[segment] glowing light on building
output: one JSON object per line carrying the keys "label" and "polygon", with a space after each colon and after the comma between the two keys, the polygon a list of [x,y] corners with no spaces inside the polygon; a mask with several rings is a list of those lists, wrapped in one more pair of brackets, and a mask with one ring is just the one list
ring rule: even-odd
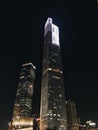
{"label": "glowing light on building", "polygon": [[30,62],[31,63],[22,64],[22,66],[26,66],[30,65],[35,69],[37,68]]}
{"label": "glowing light on building", "polygon": [[59,46],[59,30],[57,26],[53,24],[52,25],[52,44],[55,44]]}
{"label": "glowing light on building", "polygon": [[33,118],[31,117],[20,117],[19,119],[15,118],[17,119],[13,120],[12,125],[15,126],[13,125],[26,126],[33,126]]}
{"label": "glowing light on building", "polygon": [[54,44],[58,46],[59,46],[59,29],[56,25],[52,23],[52,18],[48,18],[45,25],[45,31],[44,35],[45,37],[47,33],[50,32],[51,32],[52,38],[52,44]]}
{"label": "glowing light on building", "polygon": [[91,126],[95,126],[96,124],[97,123],[92,122],[88,124]]}
{"label": "glowing light on building", "polygon": [[40,121],[40,118],[35,119],[38,121]]}
{"label": "glowing light on building", "polygon": [[96,123],[91,121],[90,119],[88,122],[87,120],[85,124],[88,126],[93,127],[97,126],[96,125]]}

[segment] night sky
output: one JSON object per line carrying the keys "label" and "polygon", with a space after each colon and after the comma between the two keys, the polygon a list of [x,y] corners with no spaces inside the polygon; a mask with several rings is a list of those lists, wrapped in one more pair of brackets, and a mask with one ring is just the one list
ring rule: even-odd
{"label": "night sky", "polygon": [[36,1],[34,3],[30,0],[30,2],[26,1],[14,3],[13,1],[8,1],[1,4],[2,8],[1,10],[0,23],[0,130],[8,130],[7,125],[10,120],[12,112],[14,102],[15,98],[19,75],[21,68],[22,63],[31,62],[36,66],[36,76],[34,92],[33,105],[33,113],[39,114],[41,81],[42,63],[43,48],[44,34],[44,25],[48,17],[53,18],[53,23],[59,27],[60,35],[60,42],[62,55],[62,59],[64,75],[64,80],[65,88],[66,100],[71,99],[75,100],[77,111],[82,123],[88,120],[92,120],[98,124],[98,71],[98,67],[97,63],[98,57],[97,53],[98,35],[98,3],[94,3],[76,0],[77,1],[70,0],[68,3],[68,0],[62,1],[57,1],[53,0],[40,2]]}

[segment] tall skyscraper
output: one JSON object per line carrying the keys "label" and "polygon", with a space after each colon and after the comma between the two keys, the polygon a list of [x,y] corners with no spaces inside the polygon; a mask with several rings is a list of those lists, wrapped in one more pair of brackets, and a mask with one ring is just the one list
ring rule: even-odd
{"label": "tall skyscraper", "polygon": [[34,85],[35,73],[35,66],[31,63],[27,63],[22,65],[21,71],[19,79],[18,87],[17,89],[15,103],[13,108],[12,121],[10,123],[9,128],[12,130],[17,130],[21,128],[22,130],[26,130],[27,127],[28,129],[29,130],[33,130],[33,125],[32,110],[32,103],[33,89]]}
{"label": "tall skyscraper", "polygon": [[78,120],[76,106],[74,100],[68,100],[67,103],[67,111],[68,117],[67,115],[68,119],[68,129],[71,130],[79,130],[79,125],[80,125]]}
{"label": "tall skyscraper", "polygon": [[41,101],[40,116],[41,119],[40,124],[41,124],[40,127],[41,130],[51,129],[62,130],[67,130],[67,118],[66,107],[64,89],[63,73],[62,70],[61,53],[59,39],[59,28],[55,25],[52,22],[52,18],[48,18],[45,25],[44,36],[44,45],[43,62],[42,79],[41,97]]}

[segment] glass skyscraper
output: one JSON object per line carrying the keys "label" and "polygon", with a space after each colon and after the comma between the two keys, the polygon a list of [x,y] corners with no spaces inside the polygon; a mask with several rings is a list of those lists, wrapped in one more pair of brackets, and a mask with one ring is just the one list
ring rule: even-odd
{"label": "glass skyscraper", "polygon": [[45,24],[44,33],[44,46],[43,61],[42,78],[42,82],[41,95],[41,99],[40,116],[41,119],[40,124],[40,129],[43,130],[50,129],[63,130],[67,130],[67,115],[66,111],[65,94],[63,76],[62,66],[61,57],[61,53],[59,39],[59,28],[55,25],[52,22],[52,18],[48,18]]}
{"label": "glass skyscraper", "polygon": [[71,130],[79,130],[79,124],[77,115],[76,106],[74,100],[68,100],[67,103],[67,110],[68,124],[68,129]]}
{"label": "glass skyscraper", "polygon": [[15,103],[13,109],[12,121],[11,121],[10,125],[10,129],[12,130],[16,129],[15,130],[21,129],[24,130],[26,130],[27,127],[29,129],[27,130],[31,130],[33,129],[32,125],[33,127],[32,109],[32,103],[33,89],[34,85],[35,73],[35,66],[31,63],[27,63],[22,65],[21,72],[19,77],[19,81],[17,89]]}

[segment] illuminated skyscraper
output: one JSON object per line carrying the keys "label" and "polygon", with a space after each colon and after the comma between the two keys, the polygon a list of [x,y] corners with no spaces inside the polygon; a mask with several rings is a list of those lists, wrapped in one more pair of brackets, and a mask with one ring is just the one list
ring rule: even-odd
{"label": "illuminated skyscraper", "polygon": [[59,40],[59,30],[57,26],[52,23],[52,19],[50,18],[48,18],[45,25],[44,36],[44,45],[43,62],[42,79],[41,97],[41,102],[40,115],[41,119],[40,126],[41,130],[51,129],[62,130],[67,130],[67,117],[65,100],[64,87],[63,74],[62,69],[61,54]]}
{"label": "illuminated skyscraper", "polygon": [[12,130],[16,129],[14,130],[18,130],[18,128],[22,128],[20,129],[25,130],[25,128],[28,128],[28,130],[32,130],[33,129],[32,125],[33,127],[32,109],[32,103],[33,89],[34,85],[35,73],[35,66],[31,63],[25,63],[27,64],[23,64],[22,66],[20,75],[19,80],[18,86],[16,94],[15,105],[14,103],[13,111],[12,120],[10,124],[10,129]]}
{"label": "illuminated skyscraper", "polygon": [[81,124],[79,124],[77,115],[76,106],[74,100],[68,100],[67,103],[67,111],[68,117],[67,115],[68,119],[68,129],[71,130],[79,130],[79,125]]}

